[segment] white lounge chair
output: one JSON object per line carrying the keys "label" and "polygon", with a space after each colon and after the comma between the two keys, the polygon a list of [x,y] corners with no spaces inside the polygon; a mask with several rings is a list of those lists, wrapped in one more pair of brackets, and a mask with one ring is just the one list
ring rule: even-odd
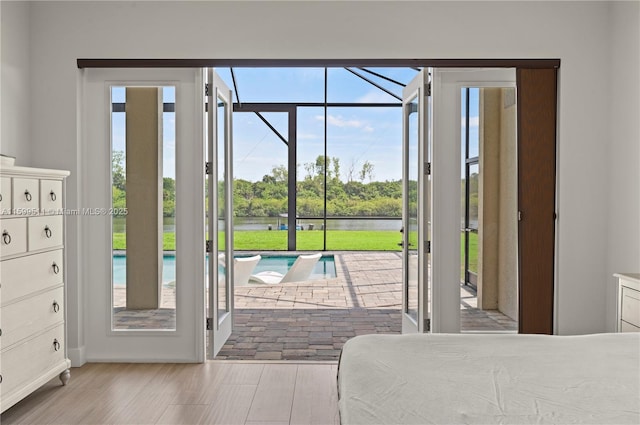
{"label": "white lounge chair", "polygon": [[[234,287],[245,286],[249,283],[250,277],[261,258],[260,254],[250,257],[244,257],[234,258]],[[226,267],[224,254],[219,254],[218,258],[218,262],[222,267]]]}
{"label": "white lounge chair", "polygon": [[321,253],[306,255],[300,255],[285,275],[274,271],[264,271],[250,276],[249,280],[255,282],[266,284],[274,284],[290,282],[299,282],[307,280],[311,274],[316,264],[321,257]]}

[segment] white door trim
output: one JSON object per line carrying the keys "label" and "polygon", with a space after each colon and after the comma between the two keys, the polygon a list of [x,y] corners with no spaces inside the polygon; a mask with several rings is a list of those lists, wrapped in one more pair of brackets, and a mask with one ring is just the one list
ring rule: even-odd
{"label": "white door trim", "polygon": [[107,210],[111,207],[111,159],[109,89],[111,85],[136,85],[143,86],[176,85],[176,254],[177,306],[175,330],[111,330],[111,278],[112,272],[111,231],[111,217],[107,215],[80,215],[82,246],[86,247],[79,260],[82,268],[81,283],[84,293],[86,361],[181,362],[203,362],[205,357],[204,250],[204,150],[203,130],[204,106],[201,90],[203,86],[201,72],[195,69],[89,69],[83,73],[83,134],[81,160],[83,165],[80,180],[82,199],[81,208],[103,208]]}
{"label": "white door trim", "polygon": [[432,331],[442,333],[460,333],[460,213],[461,209],[460,194],[461,133],[460,129],[461,105],[460,89],[467,86],[480,87],[515,87],[515,68],[486,69],[442,68],[433,68],[432,90],[433,100],[432,109],[433,118],[432,125],[433,138],[432,165],[433,226],[432,245]]}

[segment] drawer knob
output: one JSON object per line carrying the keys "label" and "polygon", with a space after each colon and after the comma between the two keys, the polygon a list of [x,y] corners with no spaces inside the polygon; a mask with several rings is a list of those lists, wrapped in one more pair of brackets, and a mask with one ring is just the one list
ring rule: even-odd
{"label": "drawer knob", "polygon": [[53,343],[53,347],[55,351],[59,351],[60,347],[61,347],[60,344],[57,339],[54,339]]}
{"label": "drawer knob", "polygon": [[9,245],[11,242],[11,237],[7,230],[3,231],[2,236],[3,242],[5,245]]}
{"label": "drawer knob", "polygon": [[52,267],[54,274],[58,274],[60,270],[59,266],[54,262],[52,263]]}
{"label": "drawer knob", "polygon": [[30,192],[27,190],[25,190],[24,195],[25,193],[25,198],[27,201],[31,201],[32,200],[32,196]]}
{"label": "drawer knob", "polygon": [[58,303],[54,299],[53,306],[53,311],[57,313],[60,309],[60,307]]}
{"label": "drawer knob", "polygon": [[52,234],[51,230],[47,224],[44,229],[45,234],[47,238],[51,238]]}
{"label": "drawer knob", "polygon": [[52,190],[51,189],[50,196],[50,197],[52,201],[56,201],[57,197],[54,191]]}

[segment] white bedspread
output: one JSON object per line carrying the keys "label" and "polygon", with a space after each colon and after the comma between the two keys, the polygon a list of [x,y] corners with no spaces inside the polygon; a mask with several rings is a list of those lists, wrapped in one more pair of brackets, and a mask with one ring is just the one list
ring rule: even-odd
{"label": "white bedspread", "polygon": [[351,339],[344,346],[338,372],[339,405],[342,424],[621,424],[640,424],[640,334],[625,333],[576,336],[557,336],[498,334],[365,335]]}

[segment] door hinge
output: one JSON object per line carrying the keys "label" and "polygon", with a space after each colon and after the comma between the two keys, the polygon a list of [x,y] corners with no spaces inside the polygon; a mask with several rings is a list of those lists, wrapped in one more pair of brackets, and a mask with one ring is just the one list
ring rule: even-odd
{"label": "door hinge", "polygon": [[427,175],[431,175],[431,163],[429,162],[425,162],[424,165],[424,174]]}
{"label": "door hinge", "polygon": [[211,253],[213,250],[213,241],[211,240],[207,240],[205,246],[206,251],[207,253]]}
{"label": "door hinge", "polygon": [[212,175],[213,173],[213,163],[211,162],[206,162],[205,165],[205,174],[208,175]]}
{"label": "door hinge", "polygon": [[556,220],[557,218],[557,214],[555,211],[553,214],[553,219]]}
{"label": "door hinge", "polygon": [[209,83],[205,83],[205,96],[210,96],[210,85]]}
{"label": "door hinge", "polygon": [[425,241],[425,252],[427,253],[431,253],[431,241]]}
{"label": "door hinge", "polygon": [[523,217],[522,211],[518,211],[517,221],[518,219],[518,221],[522,221]]}
{"label": "door hinge", "polygon": [[426,98],[427,97],[431,96],[431,82],[427,82],[429,83],[426,83],[424,88],[425,94]]}
{"label": "door hinge", "polygon": [[211,318],[206,318],[206,330],[213,330],[213,319]]}
{"label": "door hinge", "polygon": [[431,330],[431,319],[429,318],[425,319],[424,320],[424,332],[430,332]]}

